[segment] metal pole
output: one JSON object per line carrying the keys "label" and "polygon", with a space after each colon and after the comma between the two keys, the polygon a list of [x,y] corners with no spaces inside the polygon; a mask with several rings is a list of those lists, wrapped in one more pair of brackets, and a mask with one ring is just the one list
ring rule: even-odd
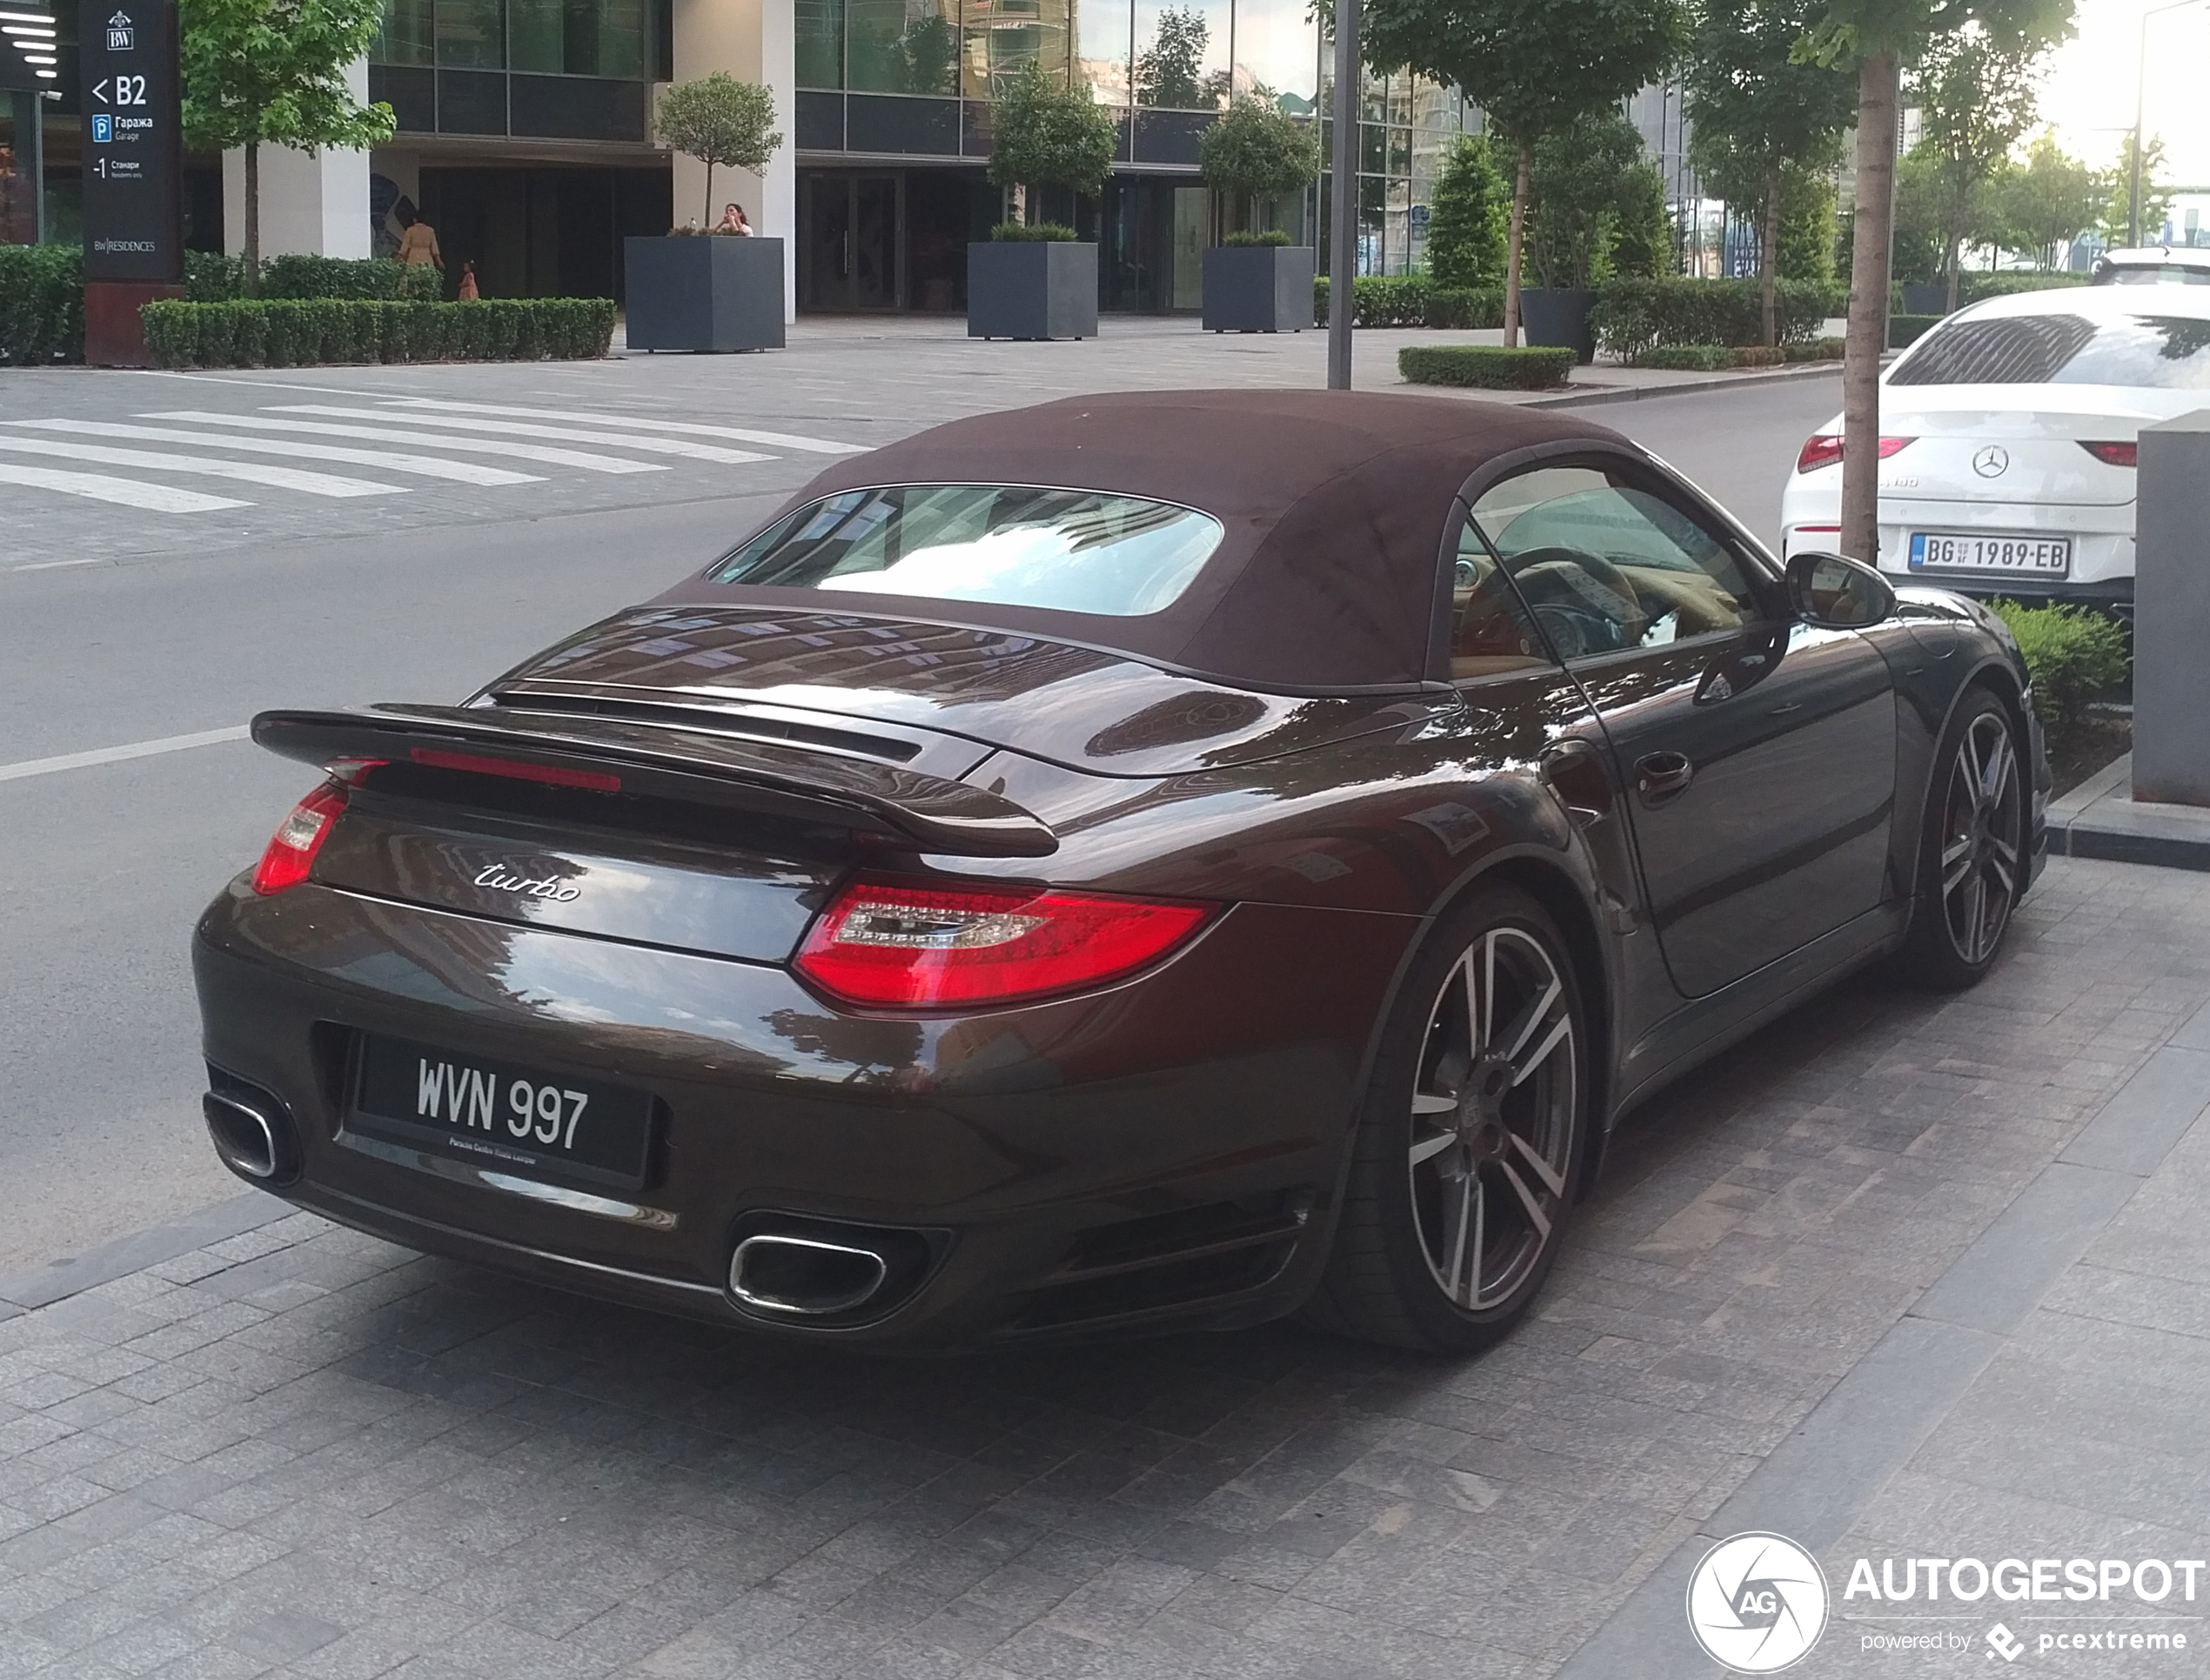
{"label": "metal pole", "polygon": [[2142,184],[2141,180],[2145,89],[2146,23],[2150,17],[2194,3],[2199,0],[2169,0],[2168,3],[2146,8],[2140,16],[2138,44],[2135,121],[2132,128],[2127,245],[2135,248],[2140,244]]}
{"label": "metal pole", "polygon": [[1355,309],[1354,284],[1356,261],[1359,57],[1357,43],[1359,0],[1335,0],[1335,76],[1331,157],[1329,358],[1329,389],[1349,390],[1352,383],[1352,338]]}

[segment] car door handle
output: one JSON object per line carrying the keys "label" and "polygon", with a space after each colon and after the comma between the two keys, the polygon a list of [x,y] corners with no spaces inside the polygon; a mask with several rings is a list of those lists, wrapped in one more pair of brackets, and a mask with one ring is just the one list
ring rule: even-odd
{"label": "car door handle", "polygon": [[1635,783],[1637,793],[1646,806],[1655,808],[1669,802],[1690,786],[1695,771],[1692,763],[1684,755],[1676,752],[1664,751],[1645,754],[1635,763]]}

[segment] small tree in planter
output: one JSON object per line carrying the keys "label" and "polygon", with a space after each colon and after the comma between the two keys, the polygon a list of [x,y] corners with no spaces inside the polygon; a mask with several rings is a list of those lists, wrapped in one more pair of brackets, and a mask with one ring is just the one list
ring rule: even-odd
{"label": "small tree in planter", "polygon": [[1228,245],[1207,250],[1203,259],[1203,327],[1214,331],[1301,330],[1312,324],[1314,251],[1310,246],[1289,247],[1286,235],[1254,235],[1249,228],[1260,200],[1309,185],[1318,171],[1318,147],[1309,128],[1262,99],[1240,100],[1200,136],[1199,166],[1207,184],[1227,198],[1242,237],[1231,235]]}
{"label": "small tree in planter", "polygon": [[[782,347],[784,341],[783,243],[780,238],[631,238],[625,241],[625,284],[628,345],[633,349],[709,351]],[[713,170],[722,164],[762,174],[784,138],[774,127],[774,99],[769,89],[719,72],[667,89],[654,116],[655,129],[663,142],[706,164],[706,228],[714,225]]]}
{"label": "small tree in planter", "polygon": [[1117,137],[1114,123],[1094,102],[1086,84],[1071,86],[1032,63],[1002,88],[994,104],[988,179],[1003,190],[1025,190],[1027,219],[1002,224],[991,242],[969,244],[968,325],[970,337],[1028,338],[1095,336],[1097,303],[1097,247],[1075,238],[1074,230],[1035,221],[1040,188],[1061,185],[1079,193],[1097,191],[1109,171]]}
{"label": "small tree in planter", "polygon": [[736,166],[759,175],[782,144],[783,136],[774,129],[774,112],[772,91],[763,85],[740,82],[724,71],[670,87],[660,102],[654,125],[660,138],[675,151],[697,158],[707,166],[704,228],[714,225],[713,177],[716,165]]}

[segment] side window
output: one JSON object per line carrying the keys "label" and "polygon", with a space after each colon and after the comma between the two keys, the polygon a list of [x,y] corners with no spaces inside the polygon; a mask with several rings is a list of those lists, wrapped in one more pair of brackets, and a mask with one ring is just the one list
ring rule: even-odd
{"label": "side window", "polygon": [[1572,660],[1734,631],[1759,616],[1755,592],[1732,552],[1671,503],[1603,468],[1573,466],[1538,468],[1493,485],[1477,504],[1473,514],[1561,657]]}
{"label": "side window", "polygon": [[1550,665],[1540,634],[1470,520],[1461,527],[1453,566],[1450,661],[1452,679],[1462,681]]}

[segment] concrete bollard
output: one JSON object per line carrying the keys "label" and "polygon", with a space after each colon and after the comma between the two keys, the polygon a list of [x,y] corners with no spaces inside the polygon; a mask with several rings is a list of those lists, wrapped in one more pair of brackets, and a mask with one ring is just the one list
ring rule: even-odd
{"label": "concrete bollard", "polygon": [[2210,411],[2202,411],[2141,429],[2138,458],[2132,783],[2134,800],[2210,807]]}

